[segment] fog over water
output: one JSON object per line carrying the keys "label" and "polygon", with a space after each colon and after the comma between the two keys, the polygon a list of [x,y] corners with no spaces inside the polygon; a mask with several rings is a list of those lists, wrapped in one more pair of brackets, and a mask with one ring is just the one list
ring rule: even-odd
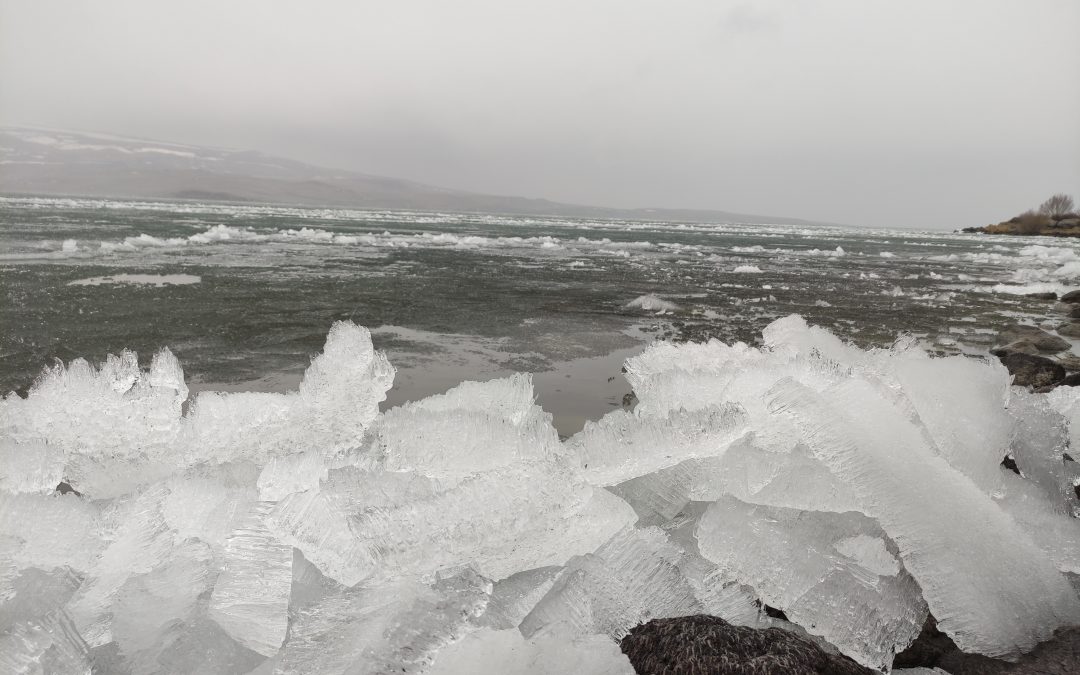
{"label": "fog over water", "polygon": [[1036,2],[699,1],[539,2],[252,2],[163,4],[116,0],[89,3],[0,1],[0,123],[98,131],[189,143],[255,149],[331,166],[411,179],[453,188],[611,206],[709,208],[887,227],[951,228],[1000,221],[1059,191],[1075,193],[1080,185],[1080,120],[1080,4],[1070,0]]}

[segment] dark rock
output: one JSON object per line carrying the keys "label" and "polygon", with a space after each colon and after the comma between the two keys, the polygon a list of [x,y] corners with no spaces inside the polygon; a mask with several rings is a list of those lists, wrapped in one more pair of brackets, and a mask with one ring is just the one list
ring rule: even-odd
{"label": "dark rock", "polygon": [[933,668],[945,654],[959,650],[951,638],[938,630],[935,617],[929,614],[920,633],[909,646],[894,657],[893,669],[922,667]]}
{"label": "dark rock", "polygon": [[893,669],[921,667],[942,669],[953,675],[1074,675],[1080,672],[1080,627],[1059,629],[1051,639],[1039,644],[1032,652],[1023,656],[1015,663],[962,652],[948,636],[938,630],[934,617],[930,616],[916,640],[906,649],[894,658]]}
{"label": "dark rock", "polygon": [[1039,388],[1055,385],[1065,378],[1066,374],[1064,367],[1048,358],[1016,351],[1009,351],[1002,354],[997,354],[1000,360],[1014,377],[1013,384],[1020,386],[1029,386]]}
{"label": "dark rock", "polygon": [[1080,372],[1075,372],[1069,374],[1059,382],[1057,386],[1080,386]]}
{"label": "dark rock", "polygon": [[699,615],[684,617],[652,620],[634,628],[622,639],[621,648],[639,675],[788,675],[792,674],[869,675],[875,672],[856,663],[845,656],[829,653],[809,640],[779,628],[757,629],[732,625],[717,617]]}
{"label": "dark rock", "polygon": [[65,481],[61,481],[54,490],[61,495],[72,493],[76,496],[82,496],[82,493],[74,489],[69,483]]}
{"label": "dark rock", "polygon": [[1067,314],[1068,317],[1072,319],[1076,319],[1080,318],[1080,304],[1072,304],[1071,306],[1072,308]]}
{"label": "dark rock", "polygon": [[1006,455],[1002,461],[1001,466],[1008,470],[1012,471],[1018,475],[1022,475],[1021,471],[1015,461],[1015,458],[1011,455]]}
{"label": "dark rock", "polygon": [[1013,352],[1020,352],[1039,356],[1040,352],[1034,344],[1027,340],[1021,339],[1001,347],[996,347],[990,350],[993,355],[1001,357]]}
{"label": "dark rock", "polygon": [[1054,359],[1065,368],[1068,372],[1080,371],[1080,357],[1070,354],[1066,354],[1062,355],[1059,355]]}
{"label": "dark rock", "polygon": [[1034,293],[1030,293],[1024,294],[1024,297],[1035,299],[1046,300],[1057,300],[1057,294],[1054,292],[1036,292]]}
{"label": "dark rock", "polygon": [[1072,322],[1070,323],[1066,323],[1061,325],[1056,329],[1059,334],[1065,337],[1074,338],[1080,338],[1080,322]]}
{"label": "dark rock", "polygon": [[786,614],[783,610],[776,608],[764,603],[760,599],[755,601],[756,606],[764,611],[766,615],[772,618],[780,619],[788,622],[789,620]]}
{"label": "dark rock", "polygon": [[1060,298],[1061,302],[1073,304],[1080,303],[1080,290],[1074,290],[1063,294]]}
{"label": "dark rock", "polygon": [[1035,346],[1041,353],[1054,353],[1067,350],[1071,347],[1069,342],[1060,337],[1047,332],[1035,326],[1020,324],[1015,324],[1006,328],[999,333],[998,340],[999,344],[1008,344],[1020,341],[1028,342]]}

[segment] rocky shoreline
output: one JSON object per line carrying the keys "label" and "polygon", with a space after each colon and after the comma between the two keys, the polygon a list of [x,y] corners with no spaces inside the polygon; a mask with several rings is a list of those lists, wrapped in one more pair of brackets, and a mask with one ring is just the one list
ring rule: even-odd
{"label": "rocky shoreline", "polygon": [[1080,358],[1071,352],[1072,343],[1068,339],[1080,339],[1080,289],[1065,294],[1058,298],[1052,293],[1037,293],[1038,299],[1056,299],[1055,309],[1063,315],[1063,321],[1052,328],[1053,332],[1037,326],[1022,324],[1012,324],[999,332],[995,346],[989,351],[1002,362],[1013,376],[1013,385],[1030,387],[1037,392],[1047,392],[1058,386],[1080,386]]}

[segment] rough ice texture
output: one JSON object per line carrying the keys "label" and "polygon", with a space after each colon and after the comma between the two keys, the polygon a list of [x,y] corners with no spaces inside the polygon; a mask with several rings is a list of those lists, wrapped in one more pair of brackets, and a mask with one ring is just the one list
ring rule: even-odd
{"label": "rough ice texture", "polygon": [[[596,485],[612,485],[674,465],[683,460],[722,455],[728,447],[745,429],[745,416],[741,407],[732,404],[689,411],[670,411],[661,416],[621,411],[611,412],[598,422],[587,422],[585,428],[571,439],[569,445],[579,455],[584,475]],[[668,452],[657,452],[658,447],[664,447]]]}
{"label": "rough ice texture", "polygon": [[[463,384],[441,395],[378,412],[395,373],[362,327],[335,323],[297,391],[283,394],[201,392],[184,413],[187,386],[178,360],[162,349],[144,371],[127,351],[96,367],[80,360],[47,369],[27,396],[0,399],[0,671],[20,673],[231,673],[382,672],[630,673],[616,641],[642,622],[707,613],[739,626],[782,629],[883,671],[919,628],[928,606],[945,632],[966,651],[1014,657],[1064,625],[1080,623],[1079,466],[1069,448],[1080,447],[1080,389],[1060,388],[1047,396],[1013,389],[1001,365],[970,358],[932,358],[906,337],[887,350],[861,350],[789,316],[766,327],[761,346],[657,343],[625,364],[639,404],[633,412],[615,411],[561,443],[526,374]],[[1019,473],[1001,468],[1007,456]]]}
{"label": "rough ice texture", "polygon": [[578,673],[592,675],[634,675],[634,670],[629,660],[620,650],[618,645],[605,636],[579,632],[561,624],[553,624],[527,640],[517,629],[501,630],[483,629],[471,634],[461,641],[444,649],[433,666],[427,672],[431,675],[476,675],[480,673],[498,673],[502,675],[564,675],[568,673]]}
{"label": "rough ice texture", "polygon": [[876,392],[873,385],[863,380],[845,380],[821,395],[790,379],[778,383],[771,400],[775,410],[797,419],[815,453],[839,475],[848,479],[867,514],[878,519],[885,532],[896,542],[905,565],[918,582],[939,626],[961,649],[993,656],[1016,656],[1049,637],[1057,626],[1080,623],[1080,599],[1054,565],[1023,530],[969,478],[932,452],[917,426]]}
{"label": "rough ice texture", "polygon": [[200,392],[186,417],[180,414],[188,392],[180,364],[167,349],[154,356],[149,371],[140,371],[137,355],[126,351],[96,368],[81,359],[46,370],[24,400],[12,394],[0,405],[0,466],[8,466],[13,445],[31,461],[18,473],[4,472],[3,485],[16,484],[12,492],[41,492],[43,482],[60,474],[84,494],[97,498],[113,498],[192,466],[248,459],[263,465],[269,457],[282,457],[307,446],[329,457],[354,447],[377,414],[379,404],[392,383],[394,371],[383,355],[374,351],[367,331],[350,323],[336,323],[330,331],[323,354],[313,359],[296,393],[276,394]]}
{"label": "rough ice texture", "polygon": [[6,628],[0,635],[0,672],[16,675],[89,675],[92,667],[87,647],[65,613],[56,611],[39,617],[19,622]]}
{"label": "rough ice texture", "polygon": [[12,438],[0,438],[0,490],[9,493],[27,493],[46,494],[55,490],[57,485],[63,480],[63,452],[57,447],[49,445],[39,439],[31,439],[21,443]]}
{"label": "rough ice texture", "polygon": [[240,525],[229,537],[225,545],[222,571],[214,587],[209,607],[209,615],[239,643],[252,650],[268,656],[276,652],[285,638],[287,623],[287,612],[292,584],[293,549],[275,538],[266,528],[266,521],[271,505],[260,501],[252,506]]}
{"label": "rough ice texture", "polygon": [[713,503],[702,517],[696,532],[700,551],[734,579],[755,589],[766,604],[784,611],[788,619],[829,641],[860,663],[876,669],[888,669],[894,653],[901,651],[917,636],[928,614],[918,586],[887,548],[883,533],[873,520],[855,512],[841,514],[749,505],[729,496]]}
{"label": "rough ice texture", "polygon": [[[348,585],[404,576],[432,577],[436,572],[468,564],[495,581],[519,571],[563,563],[572,556],[593,551],[615,532],[636,519],[631,508],[612,494],[588,484],[579,474],[572,458],[561,446],[549,415],[533,403],[531,380],[523,375],[502,380],[466,384],[444,395],[392,410],[380,418],[353,465],[331,470],[320,490],[294,494],[281,501],[270,516],[271,528],[334,579]],[[476,410],[476,398],[501,402],[484,410]]]}
{"label": "rough ice texture", "polygon": [[401,672],[409,673],[420,672],[432,662],[439,649],[459,639],[476,628],[467,621],[482,613],[491,590],[491,583],[469,571],[428,585],[413,581],[395,581],[372,588],[349,589],[325,597],[299,611],[274,672],[284,674],[350,672],[370,673]]}

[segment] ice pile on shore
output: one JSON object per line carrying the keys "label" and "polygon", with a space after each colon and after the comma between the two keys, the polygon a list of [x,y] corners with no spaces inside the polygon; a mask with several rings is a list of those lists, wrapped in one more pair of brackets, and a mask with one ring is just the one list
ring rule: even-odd
{"label": "ice pile on shore", "polygon": [[[1066,451],[1080,431],[1080,396],[1060,387],[1050,397],[1011,390],[1002,365],[960,357],[932,359],[907,339],[888,350],[860,351],[793,315],[766,328],[762,346],[658,343],[627,363],[627,376],[641,402],[633,412],[615,411],[563,443],[535,400],[529,375],[462,385],[442,395],[378,413],[395,372],[361,327],[337,323],[294,394],[200,393],[183,415],[187,391],[179,362],[163,350],[143,372],[130,352],[94,368],[82,360],[49,369],[24,400],[12,394],[0,403],[0,672],[234,673],[383,672],[631,673],[615,641],[647,619],[706,613],[749,626],[775,625],[823,639],[866,666],[888,670],[894,656],[915,638],[930,611],[962,649],[1003,658],[1026,652],[1061,625],[1080,624],[1080,601],[1068,575],[1080,574],[1080,510],[1074,488],[1080,473]],[[787,621],[765,614],[764,604],[784,611]],[[1021,474],[1000,466],[1007,455]]]}

